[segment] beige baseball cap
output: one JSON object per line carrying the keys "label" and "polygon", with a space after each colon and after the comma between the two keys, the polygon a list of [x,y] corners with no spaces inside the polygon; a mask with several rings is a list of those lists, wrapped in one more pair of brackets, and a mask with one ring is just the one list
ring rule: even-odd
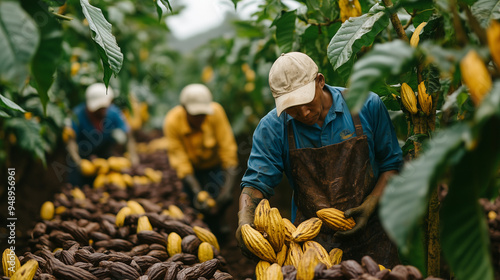
{"label": "beige baseball cap", "polygon": [[305,104],[310,102],[314,99],[315,93],[315,79],[318,72],[318,68],[315,62],[306,54],[298,52],[289,52],[291,53],[282,54],[273,64],[269,73],[269,83],[272,94],[275,99],[276,106],[278,117],[286,109],[293,106]]}
{"label": "beige baseball cap", "polygon": [[205,85],[201,84],[190,84],[183,88],[180,95],[180,103],[186,108],[187,112],[191,115],[197,115],[204,114],[209,115],[213,114],[213,109],[211,105],[212,99],[212,95],[209,89]]}
{"label": "beige baseball cap", "polygon": [[95,83],[87,87],[85,94],[86,96],[86,107],[90,112],[94,112],[101,108],[105,108],[109,107],[113,99],[114,94],[111,88],[106,89],[106,86],[102,83]]}

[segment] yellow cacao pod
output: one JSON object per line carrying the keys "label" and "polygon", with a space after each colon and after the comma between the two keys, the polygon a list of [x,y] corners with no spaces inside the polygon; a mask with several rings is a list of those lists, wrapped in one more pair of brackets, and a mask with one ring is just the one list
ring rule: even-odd
{"label": "yellow cacao pod", "polygon": [[275,252],[279,252],[282,248],[285,240],[285,227],[282,218],[278,209],[276,208],[271,208],[268,214],[268,221],[266,224],[265,232],[268,234],[268,239]]}
{"label": "yellow cacao pod", "polygon": [[270,243],[263,237],[261,233],[247,224],[242,226],[241,231],[243,240],[246,246],[249,250],[251,252],[258,257],[263,260],[269,261],[270,263],[274,263],[276,259],[276,255]]}
{"label": "yellow cacao pod", "polygon": [[128,202],[127,200],[127,205],[130,209],[131,210],[131,214],[145,214],[145,210],[144,209],[138,202],[133,200],[129,200]]}
{"label": "yellow cacao pod", "polygon": [[290,241],[292,240],[292,235],[293,233],[296,229],[295,225],[288,219],[287,218],[283,218],[283,222],[285,227],[285,240]]}
{"label": "yellow cacao pod", "polygon": [[167,251],[170,257],[178,253],[180,253],[182,252],[181,241],[182,243],[182,238],[176,232],[172,232],[168,235],[167,240]]}
{"label": "yellow cacao pod", "polygon": [[38,268],[38,263],[35,259],[30,259],[15,272],[10,279],[11,280],[32,280],[34,277]]}
{"label": "yellow cacao pod", "polygon": [[12,277],[13,274],[21,267],[20,262],[14,251],[10,250],[12,249],[6,248],[8,249],[5,249],[2,255],[2,263],[4,275],[8,277]]}
{"label": "yellow cacao pod", "polygon": [[94,180],[93,185],[94,189],[102,188],[103,187],[108,183],[108,179],[106,175],[107,174],[98,174]]}
{"label": "yellow cacao pod", "polygon": [[339,0],[339,4],[341,21],[344,22],[350,18],[351,17],[356,17],[361,16],[361,12],[362,13],[360,4],[358,0]]}
{"label": "yellow cacao pod", "polygon": [[214,254],[212,245],[207,242],[203,242],[199,245],[198,252],[198,258],[200,262],[204,262],[210,260],[214,258]]}
{"label": "yellow cacao pod", "polygon": [[66,207],[61,205],[61,206],[56,207],[54,212],[55,212],[56,215],[59,215],[65,212],[67,209]]}
{"label": "yellow cacao pod", "polygon": [[161,182],[162,178],[162,172],[158,170],[159,171],[157,171],[153,169],[148,167],[149,168],[145,168],[144,172],[145,176],[149,178],[152,182],[157,183]]}
{"label": "yellow cacao pod", "polygon": [[413,47],[417,47],[417,46],[419,42],[419,37],[420,33],[427,23],[428,22],[422,22],[416,29],[415,27],[415,31],[414,31],[410,40],[410,45]]}
{"label": "yellow cacao pod", "polygon": [[380,271],[385,270],[387,269],[384,267],[384,266],[379,264],[378,266],[379,266]]}
{"label": "yellow cacao pod", "polygon": [[266,199],[262,199],[257,206],[255,210],[254,221],[255,229],[262,232],[266,230],[266,228],[268,220],[268,214],[271,208],[270,207],[269,201]]}
{"label": "yellow cacao pod", "polygon": [[109,171],[109,167],[108,162],[106,159],[102,158],[96,158],[92,160],[92,162],[96,168],[98,174],[107,174]]}
{"label": "yellow cacao pod", "polygon": [[328,269],[332,266],[329,254],[326,250],[322,245],[315,241],[305,241],[303,245],[303,250],[305,253],[308,249],[312,248],[316,251],[318,260],[322,263],[325,264]]}
{"label": "yellow cacao pod", "polygon": [[424,82],[421,82],[418,86],[418,101],[422,110],[426,115],[430,115],[432,107],[432,97],[428,94],[426,92],[426,88]]}
{"label": "yellow cacao pod", "polygon": [[283,276],[280,264],[274,263],[266,269],[264,276],[265,276],[264,279],[267,280],[283,280]]}
{"label": "yellow cacao pod", "polygon": [[207,83],[211,81],[213,77],[214,71],[213,73],[213,68],[210,66],[208,65],[203,68],[201,78],[204,83]]}
{"label": "yellow cacao pod", "polygon": [[128,207],[122,207],[116,215],[115,223],[117,227],[122,227],[124,224],[125,219],[127,216],[132,214],[132,210]]}
{"label": "yellow cacao pod", "polygon": [[488,219],[491,221],[495,220],[497,216],[497,213],[494,211],[489,211],[488,214]]}
{"label": "yellow cacao pod", "polygon": [[112,184],[121,189],[126,189],[127,186],[120,173],[114,172],[112,172],[107,175],[107,182],[110,184]]}
{"label": "yellow cacao pod", "polygon": [[329,253],[330,260],[332,264],[333,265],[340,264],[341,260],[342,262],[343,251],[339,248],[333,248]]}
{"label": "yellow cacao pod", "polygon": [[62,139],[64,143],[66,143],[71,139],[75,139],[76,137],[75,131],[70,127],[66,126],[63,129],[62,135]]}
{"label": "yellow cacao pod", "polygon": [[352,229],[355,225],[355,221],[351,218],[347,219],[344,216],[344,212],[340,210],[333,208],[324,208],[316,212],[317,216],[327,225],[338,232],[339,230],[343,231]]}
{"label": "yellow cacao pod", "polygon": [[184,214],[182,210],[180,208],[173,204],[170,204],[168,208],[171,217],[173,217],[175,219],[182,219],[184,218]]}
{"label": "yellow cacao pod", "polygon": [[138,233],[142,231],[152,231],[153,229],[153,228],[147,216],[142,216],[138,219],[137,232]]}
{"label": "yellow cacao pod", "polygon": [[471,50],[460,62],[460,68],[462,76],[463,81],[469,90],[471,98],[475,105],[478,106],[490,90],[492,86],[492,81],[488,71],[484,63],[475,50]]}
{"label": "yellow cacao pod", "polygon": [[297,226],[296,230],[292,233],[292,237],[294,242],[301,242],[305,241],[310,240],[316,237],[320,231],[322,225],[322,221],[319,218],[313,217],[309,219],[304,221],[300,224]]}
{"label": "yellow cacao pod", "polygon": [[264,280],[266,271],[271,265],[269,262],[262,260],[261,260],[257,263],[255,271],[256,280]]}
{"label": "yellow cacao pod", "polygon": [[207,199],[206,203],[209,208],[214,208],[216,205],[216,200],[210,197],[210,198]]}
{"label": "yellow cacao pod", "polygon": [[122,174],[122,178],[125,183],[127,187],[132,187],[133,185],[133,180],[131,175],[127,174]]}
{"label": "yellow cacao pod", "polygon": [[200,191],[197,196],[197,200],[199,203],[203,203],[207,201],[208,198],[210,198],[210,196],[208,192],[206,191]]}
{"label": "yellow cacao pod", "polygon": [[47,201],[43,203],[40,211],[40,215],[43,220],[52,220],[55,212],[54,205],[51,201]]}
{"label": "yellow cacao pod", "polygon": [[289,244],[289,248],[287,254],[286,261],[285,259],[284,265],[292,265],[296,268],[298,268],[301,258],[302,260],[303,254],[302,247],[297,243],[296,243],[292,241]]}
{"label": "yellow cacao pod", "polygon": [[278,253],[277,251],[276,263],[280,265],[281,267],[285,262],[287,256],[288,250],[288,249],[286,245],[287,244],[283,244],[282,248]]}
{"label": "yellow cacao pod", "polygon": [[217,239],[214,234],[210,231],[204,228],[198,226],[194,226],[193,229],[197,237],[203,242],[207,242],[212,245],[219,251],[220,251],[220,247],[218,243]]}
{"label": "yellow cacao pod", "polygon": [[310,248],[306,251],[305,251],[303,256],[297,268],[297,272],[296,279],[299,280],[310,280],[314,279],[314,269],[316,265],[320,263],[319,259],[318,259],[316,251],[312,248]]}
{"label": "yellow cacao pod", "polygon": [[487,29],[487,37],[490,53],[497,67],[500,67],[500,23],[495,20],[492,20],[489,27]]}
{"label": "yellow cacao pod", "polygon": [[92,176],[96,173],[96,169],[92,162],[86,159],[82,159],[80,163],[80,168],[82,175],[87,176],[87,177]]}
{"label": "yellow cacao pod", "polygon": [[107,159],[107,162],[110,169],[117,172],[121,172],[124,169],[131,167],[131,161],[124,157],[116,157],[112,156]]}
{"label": "yellow cacao pod", "polygon": [[70,191],[74,199],[79,200],[85,200],[86,198],[85,194],[82,192],[80,188],[76,187],[74,188]]}
{"label": "yellow cacao pod", "polygon": [[403,83],[401,87],[401,97],[403,105],[411,114],[416,114],[418,110],[417,109],[417,102],[415,94],[411,87],[407,84]]}

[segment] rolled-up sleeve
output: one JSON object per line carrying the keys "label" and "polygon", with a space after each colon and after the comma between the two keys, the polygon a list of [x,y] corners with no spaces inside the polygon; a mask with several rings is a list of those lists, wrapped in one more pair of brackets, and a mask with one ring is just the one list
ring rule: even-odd
{"label": "rolled-up sleeve", "polygon": [[254,133],[252,148],[248,163],[248,167],[242,179],[241,188],[248,187],[252,187],[257,189],[263,193],[266,197],[274,196],[274,187],[280,183],[283,177],[284,164],[283,159],[283,134],[284,136],[283,125],[279,119],[269,114],[277,114],[274,110],[261,120]]}

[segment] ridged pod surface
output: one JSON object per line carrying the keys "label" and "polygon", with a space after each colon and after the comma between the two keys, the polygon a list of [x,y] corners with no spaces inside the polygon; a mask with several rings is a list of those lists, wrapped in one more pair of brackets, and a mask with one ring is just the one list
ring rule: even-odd
{"label": "ridged pod surface", "polygon": [[403,83],[401,86],[401,98],[403,105],[411,114],[415,114],[418,112],[417,107],[417,102],[415,94],[413,90],[407,83]]}
{"label": "ridged pod surface", "polygon": [[303,256],[301,259],[299,264],[297,268],[297,272],[296,279],[299,280],[310,280],[314,279],[314,270],[317,264],[321,263],[317,257],[316,249],[310,248],[306,251],[305,251]]}
{"label": "ridged pod surface", "polygon": [[143,216],[138,219],[137,232],[138,233],[142,231],[152,231],[153,229],[153,228],[147,216]]}
{"label": "ridged pod surface", "polygon": [[117,227],[121,227],[124,225],[124,221],[127,216],[132,214],[132,210],[127,206],[123,207],[122,207],[116,215],[115,223]]}
{"label": "ridged pod surface", "polygon": [[52,220],[54,216],[55,210],[54,205],[51,201],[47,201],[43,203],[40,211],[40,215],[43,220]]}
{"label": "ridged pod surface", "polygon": [[267,269],[271,266],[271,263],[268,262],[263,260],[260,260],[257,264],[255,270],[255,272],[256,280],[264,280],[265,278],[265,273]]}
{"label": "ridged pod surface", "polygon": [[211,244],[207,242],[202,242],[199,247],[198,250],[198,258],[200,262],[204,262],[210,260],[214,258],[214,254],[213,249]]}
{"label": "ridged pod surface", "polygon": [[168,234],[167,241],[167,251],[170,257],[174,256],[175,254],[183,252],[182,251],[182,245],[181,247],[182,238],[175,232],[170,232],[172,233]]}
{"label": "ridged pod surface", "polygon": [[10,250],[12,249],[6,248],[8,249],[5,249],[2,255],[2,263],[3,271],[5,276],[10,277],[21,267],[20,262],[14,251]]}
{"label": "ridged pod surface", "polygon": [[145,212],[144,208],[136,201],[130,200],[128,201],[127,202],[127,206],[131,209],[132,213],[130,214],[144,214]]}
{"label": "ridged pod surface", "polygon": [[490,90],[492,86],[492,81],[488,71],[484,63],[475,50],[470,50],[467,54],[460,62],[460,70],[462,75],[462,79],[466,85],[469,90],[472,100],[476,106],[480,104],[483,99]]}
{"label": "ridged pod surface", "polygon": [[361,16],[362,12],[360,4],[358,0],[339,0],[339,4],[341,21],[344,22],[350,18],[351,17],[356,17]]}
{"label": "ridged pod surface", "polygon": [[339,248],[333,248],[329,253],[330,260],[333,266],[334,265],[340,264],[341,260],[342,262],[343,251]]}
{"label": "ridged pod surface", "polygon": [[263,237],[261,233],[247,224],[244,224],[241,229],[243,240],[247,248],[255,255],[261,259],[269,262],[274,263],[276,259],[276,255],[270,243]]}
{"label": "ridged pod surface", "polygon": [[341,230],[343,231],[351,229],[355,226],[355,222],[353,218],[346,219],[344,216],[344,212],[340,210],[333,208],[324,208],[316,212],[317,216],[330,227],[336,231]]}
{"label": "ridged pod surface", "polygon": [[309,249],[311,248],[315,250],[317,254],[318,259],[321,263],[325,264],[327,268],[330,268],[332,265],[329,254],[328,253],[324,247],[319,243],[315,241],[305,241],[303,245],[303,251],[305,252]]}
{"label": "ridged pod surface", "polygon": [[282,248],[278,253],[277,251],[276,264],[277,262],[280,266],[284,266],[283,265],[286,259],[288,251],[288,248],[286,244],[283,244]]}
{"label": "ridged pod surface", "polygon": [[292,240],[292,235],[293,233],[296,229],[295,225],[288,219],[287,218],[283,218],[283,222],[285,227],[285,240],[290,241]]}
{"label": "ridged pod surface", "polygon": [[198,226],[194,226],[193,229],[197,237],[203,242],[207,242],[214,246],[216,249],[220,251],[220,248],[217,239],[214,234],[210,231],[204,228]]}
{"label": "ridged pod surface", "polygon": [[285,240],[285,226],[283,220],[279,211],[277,208],[271,208],[268,214],[268,222],[267,220],[265,231],[268,235],[268,239],[275,252],[279,252],[282,248]]}
{"label": "ridged pod surface", "polygon": [[430,114],[432,107],[432,97],[428,94],[426,92],[426,88],[424,82],[422,81],[418,86],[418,101],[422,110],[426,115],[430,115]]}
{"label": "ridged pod surface", "polygon": [[254,221],[255,229],[262,232],[266,230],[266,226],[268,221],[268,215],[271,208],[270,207],[269,201],[266,199],[262,199],[257,206],[255,210]]}
{"label": "ridged pod surface", "polygon": [[317,236],[320,231],[322,225],[322,221],[318,218],[317,217],[313,217],[309,219],[304,221],[298,225],[296,229],[292,234],[292,238],[294,242],[301,242],[305,241],[310,240]]}
{"label": "ridged pod surface", "polygon": [[15,272],[10,279],[11,280],[32,280],[34,277],[39,266],[37,261],[33,259],[30,259]]}
{"label": "ridged pod surface", "polygon": [[275,263],[266,269],[264,276],[265,275],[264,279],[267,280],[283,280],[283,274],[281,270],[281,266],[279,264]]}
{"label": "ridged pod surface", "polygon": [[419,42],[419,36],[421,31],[425,26],[428,23],[426,22],[422,22],[415,30],[412,35],[410,41],[410,45],[413,47],[417,47],[417,46]]}
{"label": "ridged pod surface", "polygon": [[293,241],[289,243],[289,246],[286,259],[284,263],[284,265],[292,265],[296,268],[297,268],[303,256],[303,254],[302,247],[297,243]]}

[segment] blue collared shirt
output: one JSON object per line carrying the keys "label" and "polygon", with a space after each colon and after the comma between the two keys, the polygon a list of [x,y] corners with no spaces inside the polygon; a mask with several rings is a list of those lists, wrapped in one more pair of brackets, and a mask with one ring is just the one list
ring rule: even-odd
{"label": "blue collared shirt", "polygon": [[[325,119],[323,126],[313,125],[306,125],[294,119],[284,112],[279,118],[274,108],[262,119],[254,132],[252,148],[248,163],[248,167],[242,180],[241,187],[253,187],[259,190],[267,197],[274,196],[274,189],[281,181],[284,172],[288,179],[293,190],[294,188],[289,161],[289,147],[287,137],[287,126],[288,122],[292,123],[297,148],[316,148],[338,143],[356,136],[354,125],[349,110],[340,92],[345,88],[337,87],[326,86],[333,96],[333,103]],[[399,170],[403,164],[402,151],[399,145],[394,128],[385,105],[375,93],[370,94],[359,114],[364,134],[367,135],[370,154],[370,159],[375,178],[382,172],[393,170]],[[292,222],[295,218],[296,207],[292,200]]]}
{"label": "blue collared shirt", "polygon": [[[92,154],[107,149],[113,145],[112,132],[115,129],[120,129],[127,133],[130,129],[126,123],[123,115],[119,108],[113,104],[109,106],[102,124],[102,131],[97,130],[90,120],[86,110],[85,103],[82,103],[77,106],[73,110],[75,117],[72,123],[72,127],[76,135],[76,139],[79,149],[79,153],[82,158],[87,158]],[[97,154],[97,156],[102,157],[104,156]]]}

